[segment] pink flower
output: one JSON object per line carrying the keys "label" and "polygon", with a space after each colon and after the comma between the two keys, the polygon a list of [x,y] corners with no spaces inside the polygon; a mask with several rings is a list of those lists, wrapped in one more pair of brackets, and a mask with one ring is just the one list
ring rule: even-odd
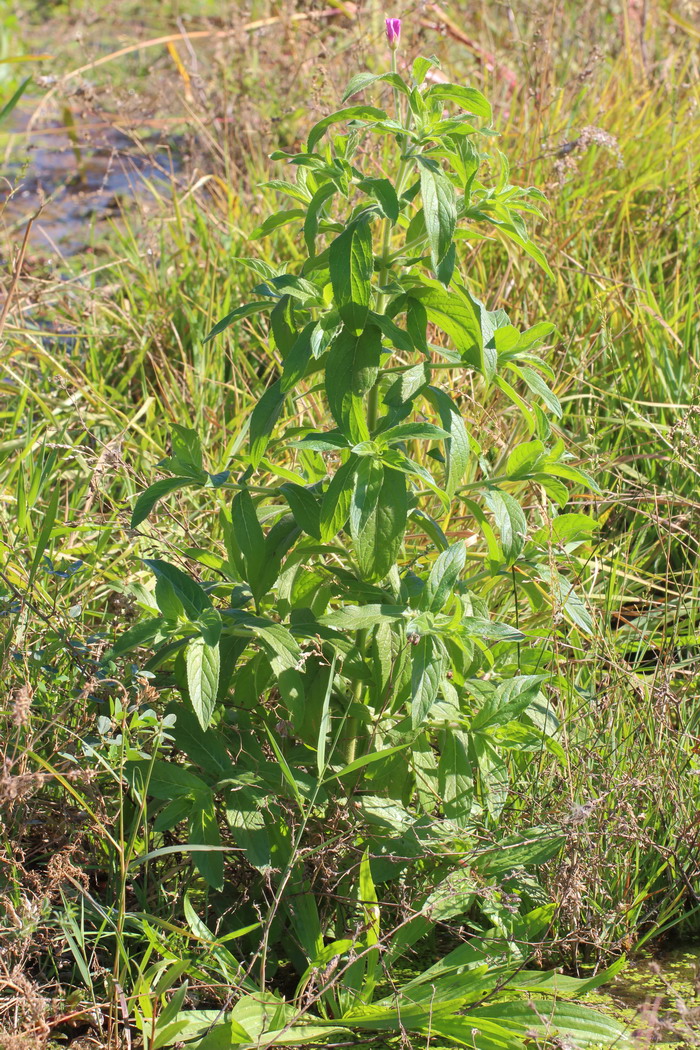
{"label": "pink flower", "polygon": [[394,51],[398,48],[400,38],[401,22],[401,18],[385,18],[387,40],[389,48]]}

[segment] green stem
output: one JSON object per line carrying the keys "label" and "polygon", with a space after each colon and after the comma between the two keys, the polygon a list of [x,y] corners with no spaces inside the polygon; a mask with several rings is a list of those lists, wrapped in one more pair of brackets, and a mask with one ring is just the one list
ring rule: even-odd
{"label": "green stem", "polygon": [[[387,217],[383,224],[380,257],[380,266],[378,282],[381,290],[386,283],[391,264],[390,251],[393,222]],[[370,435],[375,430],[378,416],[379,390],[379,379],[369,393],[367,407],[367,418]],[[399,200],[403,190],[405,178],[410,166],[409,158],[402,156],[398,171],[395,189]],[[388,293],[380,292],[377,297],[376,312],[382,315],[385,311],[389,300]],[[398,89],[393,87],[395,115],[400,122],[402,118],[400,98]],[[391,61],[391,69],[393,73],[397,72],[396,52],[392,50]],[[406,148],[407,143],[399,139],[402,155]]]}

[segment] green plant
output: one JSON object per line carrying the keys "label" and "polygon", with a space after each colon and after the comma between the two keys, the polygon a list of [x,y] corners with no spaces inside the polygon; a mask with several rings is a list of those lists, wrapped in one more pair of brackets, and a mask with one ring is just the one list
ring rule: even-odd
{"label": "green plant", "polygon": [[[457,245],[482,222],[521,247],[548,272],[542,252],[528,238],[521,214],[538,213],[539,191],[511,186],[504,157],[494,186],[478,178],[485,156],[474,142],[489,137],[489,102],[475,89],[424,80],[437,61],[418,58],[409,84],[397,72],[353,77],[344,101],[379,84],[391,87],[395,115],[368,103],[347,105],[313,126],[303,153],[273,155],[295,166],[296,180],[269,183],[295,204],[262,222],[259,238],[295,221],[302,227],[307,254],[297,274],[256,258],[236,260],[258,276],[254,300],[234,309],[210,332],[210,339],[241,319],[267,314],[281,372],[257,403],[224,471],[208,472],[196,432],[174,425],[167,473],[136,501],[131,526],[140,527],[160,499],[181,488],[211,491],[226,549],[186,551],[214,576],[206,582],[161,558],[150,558],[156,589],[138,593],[147,615],[117,641],[111,659],[145,645],[154,651],[145,670],[177,686],[187,702],[173,701],[172,740],[189,765],[152,757],[131,762],[125,770],[138,807],[162,804],[151,829],[158,836],[188,821],[186,846],[222,917],[229,849],[247,874],[249,895],[234,912],[243,956],[228,963],[239,1002],[198,1046],[292,1043],[343,1031],[391,1033],[413,1030],[479,1046],[522,1046],[529,1030],[548,1038],[554,1029],[589,1042],[619,1038],[620,1027],[580,1007],[512,999],[512,991],[581,991],[558,976],[522,973],[528,945],[551,921],[552,908],[534,904],[523,870],[556,855],[564,839],[555,829],[531,828],[486,850],[475,847],[478,831],[498,840],[512,770],[544,750],[563,762],[557,719],[545,693],[549,653],[536,623],[554,605],[580,632],[590,630],[589,614],[556,564],[555,545],[574,546],[592,527],[583,515],[562,513],[570,482],[595,486],[552,437],[547,413],[561,414],[536,349],[553,331],[546,322],[520,333],[502,310],[487,311],[458,276]],[[530,433],[496,473],[442,379],[466,374],[476,399],[494,385],[520,412]],[[375,997],[382,972],[392,982],[396,961],[441,921],[468,915],[475,936],[390,996]],[[141,1012],[138,1021],[152,1047],[198,1034],[218,1016],[181,1009],[182,988],[160,1016]],[[394,181],[363,162],[369,136],[392,137],[400,155]],[[459,503],[485,538],[486,555],[446,536]],[[498,606],[504,592],[521,600],[523,624],[492,620],[486,595]],[[157,969],[142,993],[163,995],[181,974]],[[547,494],[527,517],[521,502],[532,489]],[[222,842],[216,799],[221,800],[233,847]],[[319,430],[318,401],[327,404],[334,426]],[[322,142],[338,123],[349,130]]]}

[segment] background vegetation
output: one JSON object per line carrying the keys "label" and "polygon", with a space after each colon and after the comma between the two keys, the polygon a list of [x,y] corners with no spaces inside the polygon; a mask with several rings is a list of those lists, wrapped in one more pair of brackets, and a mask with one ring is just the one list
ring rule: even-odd
{"label": "background vegetation", "polygon": [[[31,115],[70,128],[69,157],[54,196],[80,184],[90,153],[82,128],[105,123],[128,135],[134,157],[158,144],[165,157],[112,219],[95,221],[78,254],[56,251],[39,237],[40,215],[23,254],[22,184],[40,201],[24,158],[28,139],[3,125],[5,154],[17,193],[4,206],[0,493],[3,681],[2,853],[3,1027],[28,1045],[94,1022],[94,1012],[126,1014],[99,916],[116,908],[127,956],[163,958],[213,934],[183,922],[187,889],[202,893],[188,857],[173,851],[143,897],[136,901],[128,864],[148,847],[132,814],[122,766],[135,752],[157,753],[170,690],[118,667],[106,678],[103,656],[137,615],[138,590],[150,577],[138,558],[165,557],[184,565],[222,539],[206,505],[183,491],[167,500],[155,523],[129,528],[134,502],[168,452],[173,421],[197,429],[214,470],[226,464],[238,446],[243,421],[280,364],[254,318],[205,344],[211,324],[248,296],[252,276],[233,260],[251,254],[248,237],[280,200],[260,183],[271,177],[270,150],[295,147],[310,123],[336,108],[350,71],[383,69],[383,10],[370,3],[221,5],[203,3],[155,5],[6,5],[1,55],[51,52],[36,63]],[[528,874],[533,901],[557,901],[549,952],[572,969],[629,948],[647,937],[688,937],[697,933],[700,883],[698,834],[698,423],[698,159],[700,143],[697,10],[689,3],[578,4],[557,5],[405,4],[402,61],[435,51],[450,79],[479,87],[494,103],[494,121],[516,185],[544,187],[550,204],[532,232],[554,268],[553,282],[523,254],[492,238],[462,241],[459,264],[489,309],[506,308],[519,328],[548,317],[560,336],[546,351],[564,413],[557,426],[579,465],[595,476],[602,494],[576,494],[578,508],[596,524],[585,541],[559,550],[584,602],[574,613],[553,599],[541,624],[558,671],[552,692],[564,755],[512,762],[510,795],[500,826],[512,834],[535,824],[558,828],[567,840],[557,856]],[[527,435],[512,405],[468,379],[455,392],[494,470]],[[265,255],[295,261],[302,256],[296,237],[280,229],[265,244]],[[190,976],[202,1002],[215,1001],[227,962],[217,978],[207,968]],[[503,621],[518,618],[511,590],[489,596]],[[451,529],[483,557],[483,541],[453,515]],[[2,90],[9,96],[18,85],[4,64]]]}

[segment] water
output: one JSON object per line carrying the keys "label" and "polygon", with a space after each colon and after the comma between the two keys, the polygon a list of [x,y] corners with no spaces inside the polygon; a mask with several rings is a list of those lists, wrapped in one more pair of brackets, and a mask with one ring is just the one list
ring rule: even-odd
{"label": "water", "polygon": [[700,1047],[700,945],[690,945],[672,950],[656,956],[643,957],[634,961],[614,980],[590,996],[590,1003],[601,1005],[629,1024],[632,1031],[638,1035],[639,1045],[651,1043],[676,1047]]}
{"label": "water", "polygon": [[138,136],[116,126],[114,119],[99,113],[81,114],[79,121],[66,109],[62,119],[47,121],[29,131],[32,108],[26,104],[22,110],[13,112],[12,125],[3,129],[3,139],[9,144],[10,160],[3,167],[4,178],[0,181],[0,254],[6,258],[11,245],[18,245],[27,221],[44,204],[31,229],[30,242],[34,250],[44,250],[48,256],[66,256],[79,252],[90,243],[93,228],[119,213],[124,205],[138,197],[148,195],[147,183],[165,184],[180,168],[177,143],[156,133]]}

